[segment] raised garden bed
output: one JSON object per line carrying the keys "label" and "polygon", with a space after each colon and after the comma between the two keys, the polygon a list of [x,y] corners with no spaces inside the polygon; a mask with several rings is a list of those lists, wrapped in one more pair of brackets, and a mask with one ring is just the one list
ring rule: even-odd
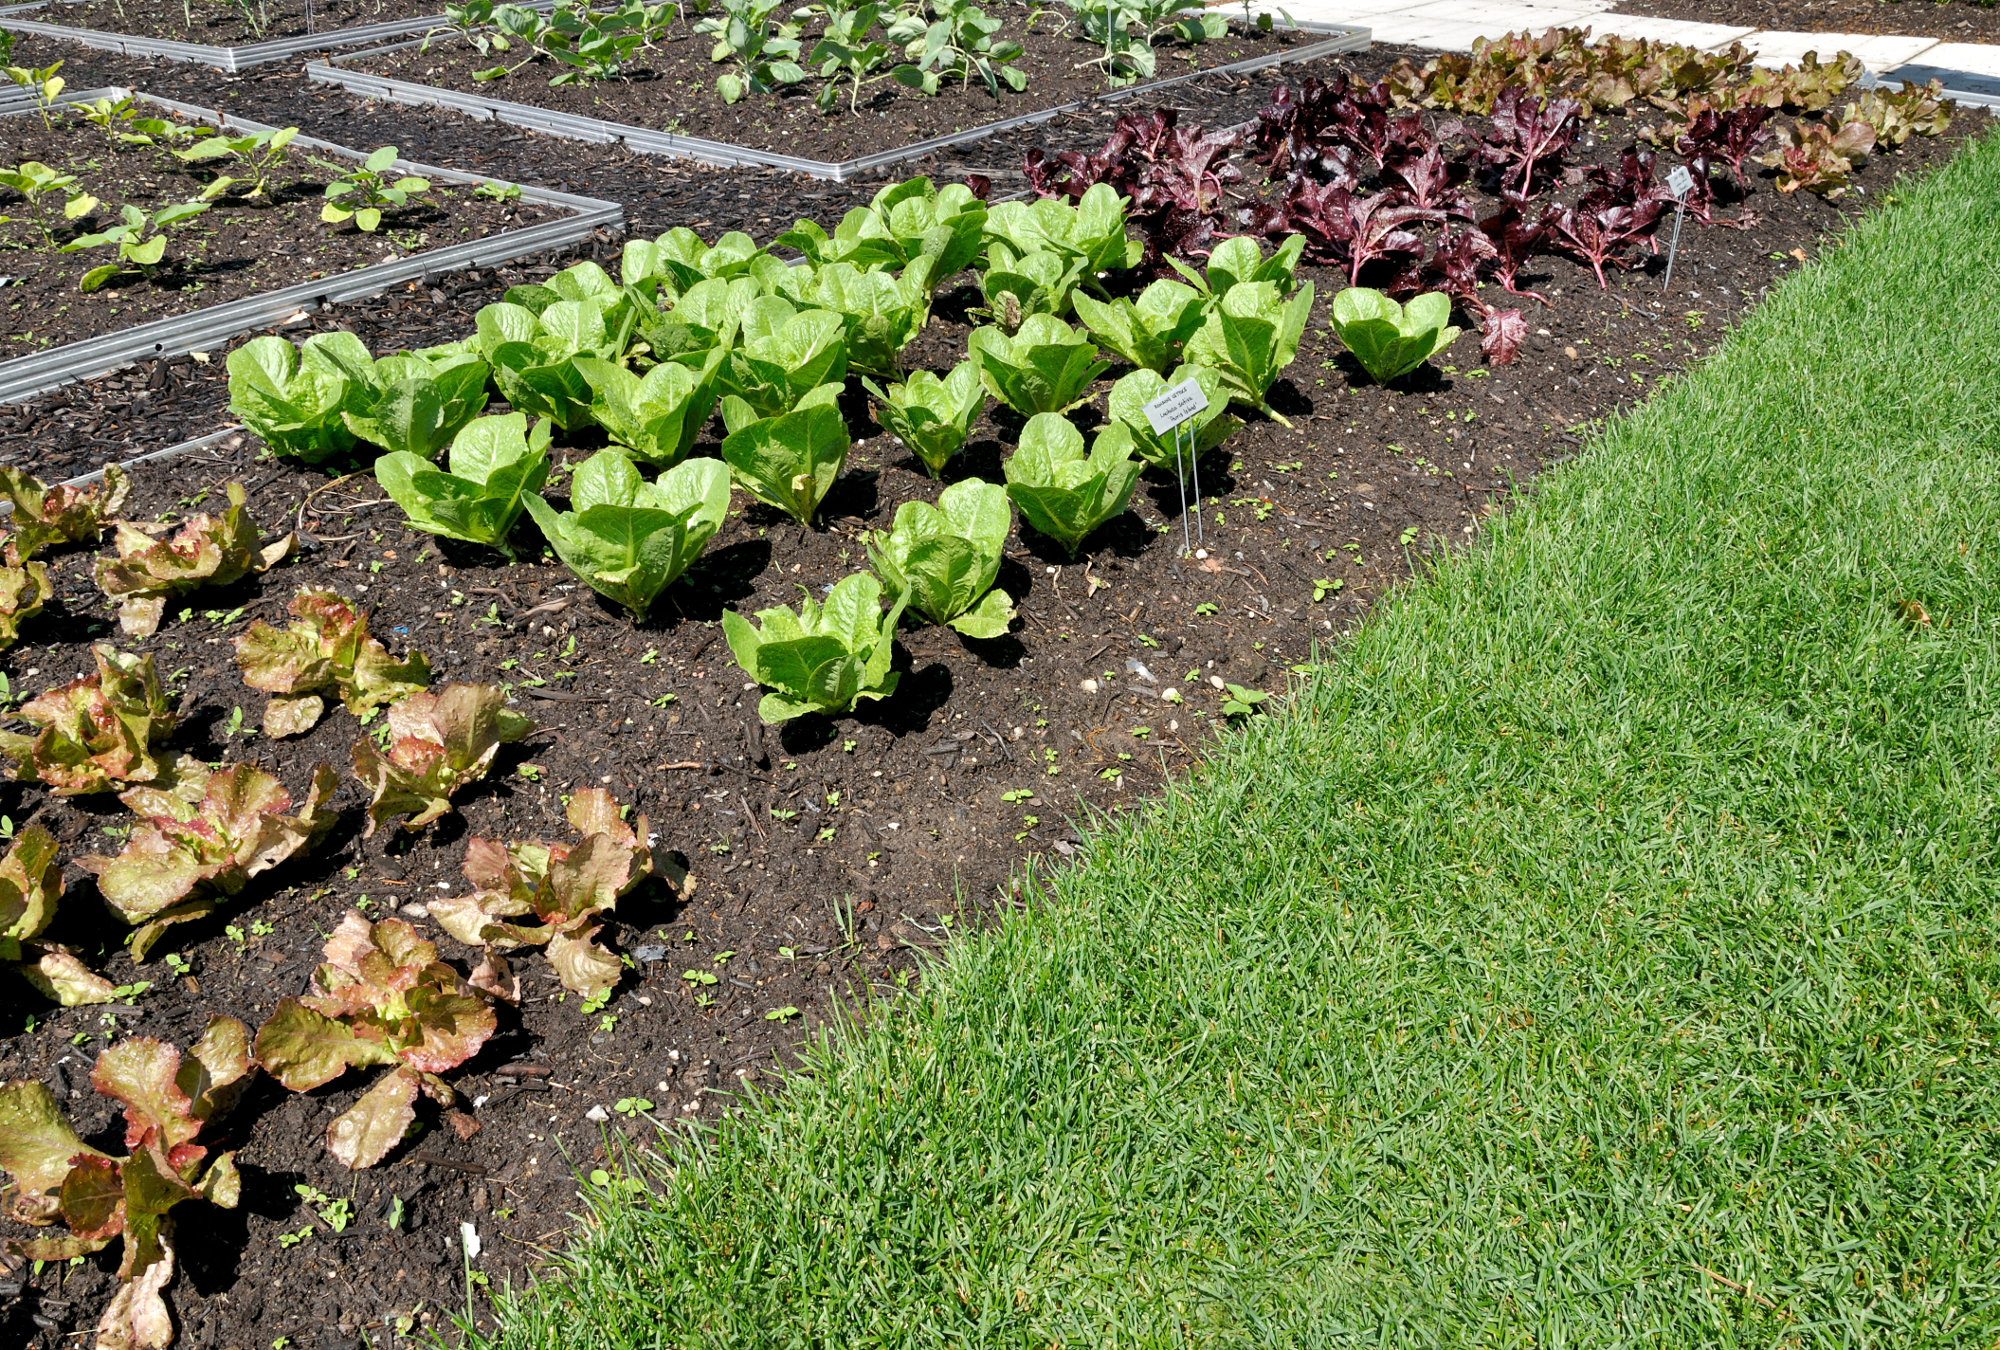
{"label": "raised garden bed", "polygon": [[[1537,254],[1520,279],[1541,294],[1514,363],[1483,366],[1469,332],[1417,372],[1384,386],[1368,381],[1325,327],[1326,299],[1347,280],[1344,267],[1303,268],[1322,298],[1273,405],[1294,427],[1254,418],[1204,462],[1206,556],[1182,555],[1174,480],[1157,474],[1074,561],[1019,530],[1008,534],[999,581],[1023,616],[1008,637],[976,643],[931,625],[899,634],[895,695],[852,716],[766,727],[720,630],[722,613],[792,603],[864,565],[862,533],[939,490],[850,391],[840,406],[857,444],[812,530],[744,502],[650,620],[634,624],[517,536],[518,560],[410,531],[369,479],[265,459],[248,436],[137,474],[131,517],[218,509],[223,482],[245,482],[251,515],[270,532],[302,527],[307,550],[271,572],[173,603],[159,634],[119,645],[155,655],[184,712],[170,747],[220,761],[262,759],[301,798],[314,762],[343,767],[361,728],[337,707],[305,738],[260,745],[261,696],[245,688],[229,645],[255,618],[280,623],[296,585],[327,584],[376,609],[372,629],[396,653],[423,650],[441,679],[504,681],[543,732],[500,752],[498,770],[428,833],[359,835],[364,797],[349,778],[332,801],[341,819],[317,852],[259,880],[215,916],[182,925],[143,968],[120,953],[77,868],[53,941],[68,941],[117,983],[153,982],[111,1010],[5,1004],[0,1075],[47,1082],[95,1144],[122,1136],[84,1073],[106,1036],[155,1035],[185,1046],[212,1012],[257,1023],[310,976],[321,938],[364,900],[376,916],[468,889],[459,876],[470,834],[570,839],[559,797],[594,785],[648,815],[661,847],[692,864],[692,888],[635,890],[601,938],[632,961],[610,1003],[590,1014],[560,992],[539,955],[518,962],[526,995],[478,1057],[452,1073],[463,1121],[437,1116],[378,1167],[351,1174],[326,1155],[323,1130],[361,1094],[357,1075],[308,1095],[256,1085],[218,1142],[239,1149],[245,1202],[232,1212],[186,1206],[179,1235],[184,1270],[170,1293],[190,1347],[389,1338],[467,1299],[459,1224],[475,1226],[488,1279],[521,1274],[560,1234],[610,1129],[650,1141],[654,1120],[715,1119],[744,1070],[754,1085],[839,1004],[913,980],[913,952],[1011,896],[1023,856],[1068,850],[1082,815],[1134,802],[1200,757],[1226,697],[1209,680],[1280,692],[1288,666],[1312,661],[1426,550],[1474,538],[1482,518],[1602,417],[1685,365],[1778,275],[1808,258],[1864,199],[1781,194],[1753,168],[1754,230],[1686,227],[1673,290],[1662,291],[1659,258],[1598,281],[1572,258]],[[115,636],[84,551],[52,558],[56,597],[6,657],[16,699],[90,668],[87,643]],[[42,1350],[93,1324],[114,1283],[103,1257],[16,1276],[26,1293],[0,1305],[0,1330]],[[0,810],[53,831],[66,857],[117,850],[130,818],[101,798],[57,798],[36,784],[5,784]],[[975,292],[961,279],[947,288],[905,365],[943,371],[965,353]],[[946,476],[998,479],[1020,419],[991,408]],[[1854,177],[1870,197],[1950,152],[1949,136],[1869,159]],[[1580,170],[1615,164],[1638,119],[1600,118],[1568,158]],[[1231,211],[1272,195],[1255,173],[1225,191]],[[576,464],[598,444],[589,432],[563,438],[557,457]],[[444,937],[441,954],[464,972],[478,954]]]}
{"label": "raised garden bed", "polygon": [[[1187,45],[1167,36],[1158,40],[1156,79],[1112,84],[1093,60],[1094,44],[1028,26],[1001,30],[1025,49],[1015,67],[1026,79],[1023,90],[951,83],[925,96],[892,81],[886,56],[855,107],[841,85],[831,110],[822,111],[815,99],[830,83],[812,78],[727,102],[713,88],[723,67],[711,60],[709,39],[677,28],[640,52],[618,76],[552,86],[547,80],[569,68],[542,59],[520,63],[504,78],[480,79],[503,55],[469,45],[480,35],[441,36],[311,64],[308,76],[363,95],[406,103],[428,103],[582,140],[620,142],[635,150],[683,156],[718,165],[757,165],[842,181],[1060,115],[1095,100],[1151,93],[1206,75],[1240,74],[1367,47],[1366,30],[1320,25],[1259,29],[1231,26],[1225,36]],[[798,39],[802,50],[813,51],[818,38],[810,32]]]}
{"label": "raised garden bed", "polygon": [[[321,222],[322,187],[339,173],[309,163],[308,154],[350,166],[364,165],[369,153],[294,135],[270,170],[263,206],[227,191],[193,221],[215,231],[209,238],[183,224],[158,232],[173,244],[173,261],[138,262],[86,295],[77,290],[89,266],[107,265],[105,252],[56,253],[38,224],[23,220],[7,227],[9,243],[48,254],[47,265],[24,274],[5,295],[39,320],[15,334],[42,350],[0,361],[0,401],[10,401],[137,360],[201,350],[331,301],[358,299],[425,275],[497,262],[573,241],[622,219],[614,203],[495,181],[489,191],[509,195],[482,199],[477,192],[490,180],[397,160],[383,174],[420,176],[432,186],[386,215],[381,229],[371,233]],[[184,175],[168,150],[136,146],[76,164],[78,183],[59,192],[117,191],[119,206],[177,202],[201,194],[204,175]],[[134,111],[175,127],[200,127],[232,137],[256,137],[284,130],[122,88],[69,94],[50,118],[73,117],[77,104],[93,99],[131,100]],[[54,152],[59,169],[100,134],[92,127],[69,131],[68,151],[32,106],[0,109],[21,161]],[[74,242],[96,215],[64,221],[58,196],[49,221],[56,243]],[[268,147],[201,163],[256,175],[242,166],[268,156]],[[121,221],[107,205],[98,211],[108,227]],[[179,142],[191,148],[201,138],[188,134]],[[113,261],[122,253],[115,243],[106,246]]]}
{"label": "raised garden bed", "polygon": [[[438,0],[248,0],[247,5],[218,0],[187,0],[187,4],[140,2],[127,5],[121,0],[51,0],[0,8],[0,24],[16,34],[33,34],[124,54],[206,65],[232,72],[284,60],[312,51],[384,41],[407,33],[424,31],[442,22]],[[554,0],[521,0],[532,8],[546,8]]]}

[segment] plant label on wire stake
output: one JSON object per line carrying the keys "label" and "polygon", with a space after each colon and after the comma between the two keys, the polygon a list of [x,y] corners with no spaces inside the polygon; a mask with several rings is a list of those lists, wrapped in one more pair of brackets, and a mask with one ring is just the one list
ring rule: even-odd
{"label": "plant label on wire stake", "polygon": [[[1141,407],[1155,436],[1164,436],[1171,432],[1174,438],[1176,471],[1181,490],[1184,551],[1192,547],[1188,536],[1187,485],[1182,458],[1182,438],[1185,431],[1188,460],[1194,461],[1195,436],[1190,420],[1207,410],[1209,401],[1194,378],[1165,390]],[[1196,530],[1201,532],[1199,466],[1196,460],[1193,465]]]}
{"label": "plant label on wire stake", "polygon": [[1663,279],[1663,291],[1670,285],[1678,246],[1678,241],[1685,210],[1686,200],[1694,185],[1693,173],[1685,166],[1677,166],[1668,174],[1667,187],[1676,203],[1675,223],[1669,251],[1669,260]]}

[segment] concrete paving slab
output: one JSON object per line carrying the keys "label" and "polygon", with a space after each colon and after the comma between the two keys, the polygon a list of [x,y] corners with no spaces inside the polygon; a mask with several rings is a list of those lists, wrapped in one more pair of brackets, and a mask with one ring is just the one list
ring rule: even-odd
{"label": "concrete paving slab", "polygon": [[1731,42],[1744,39],[1757,30],[1750,27],[1610,13],[1595,16],[1590,25],[1594,36],[1615,35],[1623,37],[1675,43],[1706,50],[1727,46]]}
{"label": "concrete paving slab", "polygon": [[1756,54],[1756,64],[1773,67],[1799,63],[1806,52],[1816,52],[1822,60],[1830,59],[1837,51],[1849,51],[1861,59],[1865,67],[1878,72],[1909,61],[1939,44],[1933,39],[1923,37],[1842,33],[1817,33],[1763,30],[1742,39]]}
{"label": "concrete paving slab", "polygon": [[[2000,45],[1967,43],[1939,43],[1921,51],[1919,65],[1940,70],[1962,72],[1971,75],[2000,79]],[[1904,78],[1917,78],[1893,67],[1889,67]]]}

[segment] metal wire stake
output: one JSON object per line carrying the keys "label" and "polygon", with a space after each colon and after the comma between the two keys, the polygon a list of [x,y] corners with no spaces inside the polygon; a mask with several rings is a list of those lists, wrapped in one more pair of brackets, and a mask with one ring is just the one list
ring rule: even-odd
{"label": "metal wire stake", "polygon": [[1189,531],[1186,465],[1183,463],[1178,426],[1175,430],[1174,443],[1177,481],[1183,528],[1184,544],[1184,553],[1191,552],[1192,547]]}
{"label": "metal wire stake", "polygon": [[1669,262],[1663,278],[1663,292],[1669,287],[1677,255],[1678,240],[1685,209],[1684,199],[1677,203],[1674,229],[1670,245]]}
{"label": "metal wire stake", "polygon": [[1205,544],[1205,527],[1200,508],[1201,490],[1199,475],[1199,462],[1190,421],[1188,435],[1189,458],[1193,465],[1194,504],[1196,515],[1196,535],[1197,543]]}

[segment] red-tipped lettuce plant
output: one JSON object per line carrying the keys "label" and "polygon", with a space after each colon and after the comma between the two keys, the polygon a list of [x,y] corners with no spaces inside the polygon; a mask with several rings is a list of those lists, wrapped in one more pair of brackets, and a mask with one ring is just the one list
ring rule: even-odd
{"label": "red-tipped lettuce plant", "polygon": [[397,814],[414,813],[404,828],[417,831],[451,811],[451,797],[463,787],[486,776],[501,744],[521,740],[535,728],[530,718],[505,708],[505,695],[493,685],[454,682],[434,691],[416,692],[390,707],[386,718],[390,744],[386,755],[365,735],[352,749],[355,775],[372,792],[365,835],[369,835]]}
{"label": "red-tipped lettuce plant", "polygon": [[429,686],[430,670],[424,655],[412,652],[403,662],[392,659],[382,643],[368,634],[366,615],[332,589],[302,586],[289,603],[294,622],[282,631],[259,619],[235,642],[236,658],[248,686],[270,694],[263,720],[264,733],[273,737],[295,736],[311,729],[324,710],[324,695],[335,694],[356,717]]}
{"label": "red-tipped lettuce plant", "polygon": [[162,1350],[174,1340],[173,1321],[162,1296],[175,1271],[173,1209],[185,1201],[202,1200],[226,1208],[236,1207],[241,1187],[232,1152],[214,1154],[198,1140],[203,1130],[234,1104],[252,1071],[246,1026],[232,1018],[214,1017],[185,1057],[168,1043],[140,1036],[105,1049],[91,1074],[94,1088],[123,1105],[126,1157],[85,1145],[44,1083],[20,1080],[0,1086],[0,1166],[13,1178],[4,1209],[9,1218],[40,1229],[62,1224],[68,1235],[8,1241],[9,1248],[34,1261],[65,1261],[101,1250],[122,1236],[119,1288],[99,1320],[96,1343],[100,1350]]}
{"label": "red-tipped lettuce plant", "polygon": [[115,857],[92,855],[75,860],[95,877],[106,904],[126,923],[138,926],[128,943],[135,960],[143,960],[168,926],[206,915],[243,890],[250,879],[317,845],[338,819],[326,805],[339,783],[327,765],[317,765],[306,800],[297,814],[290,814],[293,800],[275,777],[254,764],[239,764],[214,773],[186,759],[171,787],[139,787],[121,794],[120,800],[140,818],[121,853]]}
{"label": "red-tipped lettuce plant", "polygon": [[149,747],[170,735],[178,721],[158,680],[153,657],[123,654],[101,643],[92,649],[98,673],[47,691],[19,708],[16,715],[40,728],[33,736],[0,731],[0,754],[16,760],[16,780],[45,782],[59,795],[71,796],[108,791],[118,784],[151,782],[161,774],[162,766]]}
{"label": "red-tipped lettuce plant", "polygon": [[325,961],[313,974],[311,995],[283,998],[256,1035],[256,1061],[289,1090],[305,1092],[338,1079],[350,1069],[386,1066],[392,1069],[328,1126],[327,1150],[344,1165],[357,1169],[375,1165],[403,1138],[415,1120],[415,1101],[420,1092],[444,1107],[455,1103],[457,1093],[440,1075],[470,1060],[493,1034],[496,1024],[493,1008],[405,921],[394,918],[375,923],[350,910],[324,946]]}
{"label": "red-tipped lettuce plant", "polygon": [[492,965],[501,982],[506,979],[499,955],[526,946],[542,945],[564,988],[587,997],[601,996],[617,985],[622,968],[619,958],[594,941],[615,902],[653,872],[647,821],[643,814],[628,826],[611,794],[595,788],[580,791],[571,798],[567,818],[584,840],[575,845],[528,841],[511,844],[477,835],[469,841],[463,872],[476,889],[472,894],[430,901],[428,911],[456,939],[496,954]]}
{"label": "red-tipped lettuce plant", "polygon": [[106,596],[120,601],[120,626],[128,637],[146,637],[156,632],[168,598],[205,586],[226,586],[253,572],[264,571],[291,554],[297,537],[289,533],[268,546],[259,546],[257,527],[245,508],[245,491],[239,483],[227,484],[228,507],[220,518],[203,513],[189,520],[171,539],[160,540],[124,520],[117,523],[116,559],[99,558],[95,570],[96,583]]}

